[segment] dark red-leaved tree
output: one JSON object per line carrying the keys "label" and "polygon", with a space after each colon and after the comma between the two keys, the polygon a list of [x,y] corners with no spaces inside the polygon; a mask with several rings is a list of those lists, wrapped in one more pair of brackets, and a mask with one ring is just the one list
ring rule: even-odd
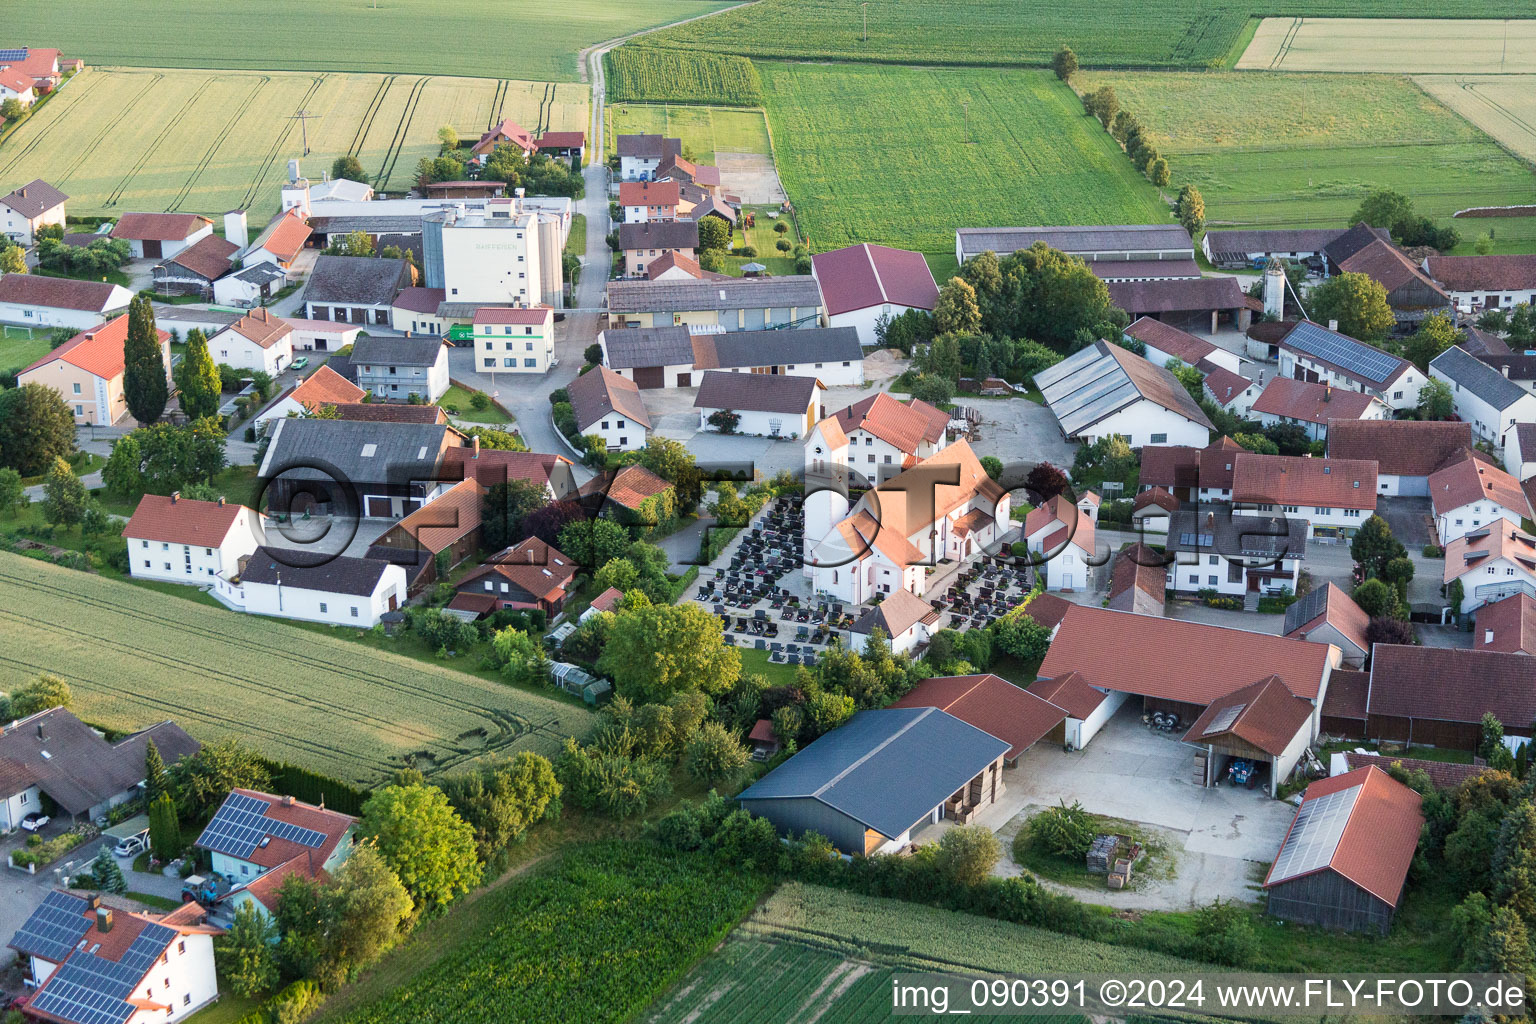
{"label": "dark red-leaved tree", "polygon": [[1037,504],[1042,504],[1067,490],[1069,483],[1068,475],[1061,469],[1047,462],[1042,462],[1029,471],[1025,479],[1024,487],[1031,497],[1037,500]]}

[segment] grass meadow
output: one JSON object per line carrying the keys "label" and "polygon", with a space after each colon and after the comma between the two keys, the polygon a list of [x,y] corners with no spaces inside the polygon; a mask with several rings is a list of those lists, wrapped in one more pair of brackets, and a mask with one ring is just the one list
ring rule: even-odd
{"label": "grass meadow", "polygon": [[1418,86],[1525,160],[1536,162],[1536,78],[1522,75],[1474,76],[1425,76],[1413,79]]}
{"label": "grass meadow", "polygon": [[[1114,141],[1083,116],[1077,97],[1049,73],[766,63],[760,64],[779,173],[815,252],[864,241],[936,253],[953,252],[956,227],[1025,224],[1157,223],[1168,219],[1168,208],[1151,185],[1134,171]],[[969,104],[969,144],[964,104]]]}
{"label": "grass meadow", "polygon": [[1435,74],[1536,74],[1536,20],[1486,19],[1451,20],[1424,18],[1385,19],[1296,17],[1264,19],[1236,65],[1239,70],[1261,70]]}
{"label": "grass meadow", "polygon": [[74,689],[74,710],[86,721],[124,731],[171,718],[204,742],[232,736],[252,744],[265,755],[358,784],[375,785],[396,769],[411,763],[429,773],[454,767],[483,754],[531,749],[553,756],[566,736],[585,734],[593,716],[582,706],[356,643],[322,629],[299,629],[288,623],[247,615],[15,555],[0,553],[0,688],[7,689],[44,671],[62,675]]}
{"label": "grass meadow", "polygon": [[714,163],[718,152],[732,152],[771,155],[772,151],[765,116],[762,110],[674,104],[613,103],[607,106],[605,152],[613,152],[615,134],[650,133],[680,138],[700,163]]}
{"label": "grass meadow", "polygon": [[[1169,158],[1174,184],[1194,183],[1205,197],[1208,223],[1214,227],[1319,227],[1345,224],[1365,194],[1382,186],[1410,195],[1419,211],[1447,224],[1455,211],[1470,206],[1533,202],[1536,197],[1529,168],[1472,125],[1402,76],[1243,72],[1187,73],[1087,73],[1076,84],[1080,90],[1113,84],[1122,105],[1152,129],[1157,145]],[[1497,251],[1536,250],[1536,217],[1455,221],[1463,237],[1461,252],[1470,252],[1477,235],[1493,227]]]}
{"label": "grass meadow", "polygon": [[418,160],[438,153],[438,128],[451,124],[463,137],[476,137],[501,117],[512,117],[529,129],[585,130],[589,90],[583,85],[477,78],[394,75],[96,68],[74,78],[39,111],[0,141],[0,181],[23,181],[42,176],[71,196],[70,214],[116,214],[136,210],[218,213],[238,206],[263,214],[276,211],[278,189],[286,177],[287,161],[303,153],[301,125],[289,115],[302,108],[317,116],[307,124],[311,154],[301,164],[316,179],[338,155],[355,154],[379,189],[399,192],[409,187]]}
{"label": "grass meadow", "polygon": [[724,8],[722,0],[488,0],[340,0],[320,5],[309,0],[122,0],[52,0],[48,3],[9,5],[6,15],[7,38],[61,49],[66,56],[82,57],[90,64],[178,67],[434,74],[577,82],[579,50],[592,44]]}

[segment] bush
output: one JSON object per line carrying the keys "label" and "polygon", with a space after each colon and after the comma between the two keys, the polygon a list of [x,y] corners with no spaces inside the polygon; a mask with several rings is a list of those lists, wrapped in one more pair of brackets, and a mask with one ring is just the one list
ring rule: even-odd
{"label": "bush", "polygon": [[956,884],[976,886],[986,879],[1001,855],[1001,844],[996,835],[986,826],[977,824],[963,826],[946,831],[940,841],[934,864],[941,874]]}
{"label": "bush", "polygon": [[745,245],[736,250],[737,255],[746,258],[754,258],[758,256],[758,251],[755,246]]}
{"label": "bush", "polygon": [[1432,543],[1424,544],[1422,551],[1423,558],[1444,558],[1444,550],[1440,547]]}
{"label": "bush", "polygon": [[786,239],[781,237],[775,243],[776,249],[781,252],[790,252],[793,246],[791,242]]}
{"label": "bush", "polygon": [[549,400],[552,405],[569,404],[570,400],[568,390],[562,387],[556,389],[550,393]]}
{"label": "bush", "polygon": [[1219,900],[1195,912],[1195,928],[1200,956],[1208,961],[1231,966],[1238,966],[1251,963],[1259,948],[1258,937],[1254,930],[1250,913],[1240,905]]}
{"label": "bush", "polygon": [[775,232],[781,235],[785,234],[789,229],[789,224],[783,220],[779,220],[774,223],[773,229]]}
{"label": "bush", "polygon": [[1096,827],[1089,813],[1077,802],[1069,806],[1063,800],[1057,807],[1045,809],[1028,822],[1028,835],[1051,852],[1059,856],[1074,858],[1086,855],[1096,835]]}

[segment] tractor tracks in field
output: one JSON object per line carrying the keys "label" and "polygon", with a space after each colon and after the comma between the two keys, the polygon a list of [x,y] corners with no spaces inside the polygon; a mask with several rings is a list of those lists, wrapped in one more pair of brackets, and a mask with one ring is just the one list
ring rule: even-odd
{"label": "tractor tracks in field", "polygon": [[212,162],[213,157],[232,133],[236,125],[270,82],[270,76],[261,76],[242,104],[237,107],[224,124],[201,156],[186,180],[167,206],[167,212],[176,212],[189,197],[195,185]]}
{"label": "tractor tracks in field", "polygon": [[499,79],[491,100],[485,131],[489,131],[497,126],[501,121],[506,99],[510,85],[510,81],[505,79]]}
{"label": "tractor tracks in field", "polygon": [[123,107],[111,120],[107,122],[85,146],[81,147],[78,158],[57,179],[62,182],[69,180],[76,172],[88,162],[102,144],[128,116],[143,98],[150,94],[165,77],[164,73],[155,73],[150,76],[148,81]]}
{"label": "tractor tracks in field", "polygon": [[[0,178],[8,175],[12,169],[33,151],[59,126],[69,120],[71,115],[79,109],[79,103],[76,102],[39,131],[24,147],[12,154],[10,159],[0,167]],[[74,101],[81,101],[92,92],[100,78],[91,78],[82,86],[71,91],[67,96]],[[57,104],[59,100],[55,99],[52,104]]]}
{"label": "tractor tracks in field", "polygon": [[[166,139],[202,97],[201,91],[192,92],[166,123],[149,145],[144,147],[139,158],[129,169],[113,190],[109,193],[104,205],[114,208],[127,190],[129,185],[148,163],[152,157],[158,156],[158,150]],[[205,87],[217,81],[222,80],[222,76],[212,76],[204,82]],[[168,207],[168,211],[175,209],[175,205]]]}
{"label": "tractor tracks in field", "polygon": [[386,76],[380,84],[359,122],[347,154],[356,157],[360,155],[363,145],[388,91],[399,76],[392,74]]}
{"label": "tractor tracks in field", "polygon": [[1305,18],[1294,18],[1291,24],[1287,29],[1270,63],[1268,70],[1280,70],[1304,24]]}
{"label": "tractor tracks in field", "polygon": [[400,118],[374,183],[374,188],[381,190],[385,189],[394,171],[407,139],[410,125],[420,101],[420,97],[427,83],[432,80],[432,75],[416,79],[408,95]]}
{"label": "tractor tracks in field", "polygon": [[[258,172],[252,181],[243,197],[240,205],[241,209],[248,209],[254,205],[276,161],[280,159],[280,150],[296,128],[291,119],[277,135],[259,166]],[[307,111],[309,103],[324,84],[327,76],[322,74],[314,78],[299,103],[299,109]]]}

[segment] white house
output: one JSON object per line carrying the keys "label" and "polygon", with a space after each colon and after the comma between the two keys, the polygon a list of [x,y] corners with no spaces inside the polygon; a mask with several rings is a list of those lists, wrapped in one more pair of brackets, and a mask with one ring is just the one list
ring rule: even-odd
{"label": "white house", "polygon": [[98,326],[127,307],[134,294],[120,285],[103,282],[50,277],[31,274],[6,274],[0,277],[0,322],[42,328],[65,327],[83,331]]}
{"label": "white house", "polygon": [[36,101],[36,83],[32,78],[12,67],[0,67],[0,103],[13,98],[24,106],[29,107]]}
{"label": "white house", "polygon": [[1279,425],[1301,426],[1310,441],[1325,440],[1331,422],[1346,420],[1391,420],[1392,412],[1381,400],[1370,394],[1337,388],[1330,384],[1313,383],[1277,376],[1268,383],[1249,409],[1264,427]]}
{"label": "white house", "polygon": [[619,134],[615,140],[616,152],[620,159],[620,179],[626,182],[649,181],[663,159],[682,154],[681,140],[677,138],[668,138],[655,134]]}
{"label": "white house", "polygon": [[834,484],[846,481],[858,487],[881,482],[937,452],[945,441],[949,417],[946,412],[915,398],[902,403],[883,390],[821,420],[806,438],[804,467],[807,478]]}
{"label": "white house", "polygon": [[652,424],[635,383],[604,366],[598,366],[573,380],[566,388],[579,433],[583,436],[596,435],[603,437],[609,451],[633,451],[644,447]]}
{"label": "white house", "polygon": [[913,309],[931,313],[938,299],[938,288],[924,258],[920,253],[865,243],[812,255],[812,272],[821,290],[829,326],[855,328],[861,345],[870,346],[878,343],[877,324],[882,317],[893,318]]}
{"label": "white house", "polygon": [[258,308],[243,316],[233,324],[208,339],[208,349],[215,362],[254,371],[263,371],[275,377],[293,362],[292,328],[286,320],[265,308]]}
{"label": "white house", "polygon": [[1059,494],[1027,514],[1022,533],[1038,571],[1045,576],[1047,590],[1070,591],[1090,586],[1094,577],[1095,539],[1096,523]]}
{"label": "white house", "polygon": [[1218,347],[1196,336],[1149,316],[1143,316],[1128,326],[1123,333],[1125,340],[1140,342],[1145,348],[1145,357],[1156,365],[1165,366],[1173,359],[1207,373],[1218,367],[1232,374],[1240,373],[1241,357],[1236,353]]}
{"label": "white house", "polygon": [[256,307],[280,291],[286,279],[286,274],[281,268],[271,264],[257,264],[225,275],[213,281],[212,286],[214,301],[220,305],[244,308]]}
{"label": "white house", "polygon": [[1297,591],[1300,569],[1306,554],[1308,527],[1304,519],[1220,511],[1179,511],[1172,515],[1165,551],[1175,557],[1166,574],[1166,588],[1185,594],[1213,591],[1220,595],[1242,598],[1249,593],[1274,594]]}
{"label": "white house", "polygon": [[547,306],[535,306],[530,308],[482,307],[475,311],[473,319],[474,346],[478,372],[494,376],[496,372],[534,374],[543,374],[555,365],[554,348],[553,309]]}
{"label": "white house", "polygon": [[1213,426],[1187,390],[1170,372],[1118,345],[1100,340],[1036,375],[1035,380],[1064,437],[1088,444],[1104,436],[1117,435],[1126,439],[1133,449],[1151,445],[1177,445],[1204,446]]}
{"label": "white house", "polygon": [[717,370],[706,370],[702,376],[693,406],[698,410],[700,430],[716,431],[724,429],[710,421],[718,413],[734,414],[738,419],[728,432],[746,435],[794,439],[809,432],[821,417],[821,404],[825,386],[814,376],[740,374]]}
{"label": "white house", "polygon": [[451,386],[447,347],[440,338],[429,336],[411,337],[361,336],[355,343],[350,357],[358,385],[371,393],[375,399],[406,401],[414,394],[429,404],[437,403]]}
{"label": "white house", "polygon": [[673,220],[677,218],[680,199],[680,185],[676,181],[622,181],[619,186],[619,204],[622,210],[622,223],[644,223],[654,220]]}
{"label": "white house", "polygon": [[327,406],[337,406],[362,402],[366,394],[364,390],[346,379],[326,365],[322,365],[296,386],[281,395],[255,416],[254,422],[260,431],[264,431],[269,421],[295,416],[313,415]]}
{"label": "white house", "polygon": [[1515,527],[1501,521],[1453,540],[1446,548],[1443,581],[1446,585],[1459,580],[1463,589],[1463,598],[1458,612],[1465,614],[1485,604],[1492,604],[1520,593],[1536,597],[1536,538]]}
{"label": "white house", "polygon": [[178,492],[169,496],[144,494],[121,534],[126,541],[132,577],[203,586],[212,585],[216,578],[236,568],[240,559],[254,552],[261,541],[259,515],[243,505],[226,502],[183,499]]}
{"label": "white house", "polygon": [[1458,308],[1468,312],[1495,309],[1510,309],[1519,304],[1536,305],[1536,254],[1501,254],[1465,256],[1430,256],[1423,263],[1424,271],[1450,295]]}
{"label": "white house", "polygon": [[128,241],[132,256],[137,259],[165,259],[173,256],[213,233],[213,224],[209,218],[194,214],[178,213],[134,213],[124,213],[112,228],[110,238]]}
{"label": "white house", "polygon": [[1486,461],[1469,450],[1462,459],[1429,476],[1429,490],[1441,545],[1445,546],[1456,539],[1500,521],[1517,528],[1530,514],[1529,504],[1518,480],[1494,464]]}
{"label": "white house", "polygon": [[292,330],[291,344],[294,351],[308,351],[335,352],[354,343],[361,331],[361,327],[332,321],[311,320],[291,317],[283,317]]}
{"label": "white house", "polygon": [[1242,419],[1248,419],[1254,403],[1263,390],[1263,384],[1216,366],[1206,374],[1201,387],[1206,397],[1228,412]]}
{"label": "white house", "polygon": [[0,233],[27,247],[34,245],[38,228],[53,225],[63,227],[66,222],[66,203],[68,196],[41,179],[35,179],[0,198]]}
{"label": "white house", "polygon": [[167,913],[138,912],[135,903],[122,903],[110,896],[53,890],[14,935],[9,945],[28,959],[28,1018],[68,1024],[156,1024],[187,1019],[219,997],[212,940],[225,930],[209,923],[206,909],[191,901]]}
{"label": "white house", "polygon": [[1380,399],[1395,412],[1415,408],[1426,376],[1411,362],[1338,332],[1309,321],[1300,321],[1278,344],[1278,372],[1282,376],[1368,393]]}
{"label": "white house", "polygon": [[[297,257],[303,250],[312,232],[307,222],[295,211],[289,210],[281,213],[271,221],[254,242],[244,249],[239,258],[245,268],[264,265],[278,267],[291,279]],[[238,236],[229,239],[244,245],[245,222],[243,212],[238,211]],[[226,215],[226,234],[229,238],[230,214]]]}
{"label": "white house", "polygon": [[212,870],[232,882],[233,889],[219,901],[219,914],[231,916],[245,902],[254,902],[258,910],[270,915],[276,911],[278,888],[290,874],[320,881],[336,871],[350,856],[355,847],[356,818],[291,798],[249,789],[233,789],[193,845],[209,854]]}
{"label": "white house", "polygon": [[1373,461],[1263,455],[1239,450],[1233,460],[1232,498],[1234,505],[1260,512],[1304,520],[1309,524],[1311,538],[1330,540],[1349,539],[1377,507],[1377,464]]}
{"label": "white house", "polygon": [[1452,346],[1430,362],[1430,375],[1450,385],[1453,399],[1453,410],[1459,419],[1471,423],[1477,439],[1500,444],[1515,423],[1536,421],[1536,396],[1522,388],[1504,374],[1478,359],[1459,346]]}
{"label": "white house", "polygon": [[380,616],[397,608],[407,597],[407,577],[403,566],[379,560],[341,556],[318,558],[310,552],[259,547],[238,566],[216,577],[214,595],[230,606],[243,612],[368,629],[378,623]]}
{"label": "white house", "polygon": [[911,653],[915,648],[926,645],[940,617],[939,613],[920,598],[905,589],[895,589],[880,602],[864,612],[851,627],[851,645],[860,651],[876,628],[882,630],[889,640],[893,654]]}
{"label": "white house", "polygon": [[1429,496],[1429,478],[1436,471],[1464,458],[1474,440],[1470,423],[1453,421],[1393,420],[1339,420],[1331,423],[1327,440],[1327,455],[1331,458],[1377,461],[1378,467],[1378,493],[1384,496]]}
{"label": "white house", "polygon": [[413,287],[402,288],[393,301],[390,313],[390,325],[397,331],[404,333],[429,333],[443,335],[461,319],[439,316],[438,309],[446,300],[446,288]]}
{"label": "white house", "polygon": [[1523,482],[1536,475],[1536,422],[1523,422],[1516,424],[1504,433],[1503,444],[1504,463],[1507,471],[1517,480]]}
{"label": "white house", "polygon": [[1180,501],[1166,489],[1160,486],[1154,486],[1138,493],[1133,501],[1132,520],[1133,526],[1138,532],[1149,535],[1165,536],[1169,531],[1171,517],[1180,509]]}

